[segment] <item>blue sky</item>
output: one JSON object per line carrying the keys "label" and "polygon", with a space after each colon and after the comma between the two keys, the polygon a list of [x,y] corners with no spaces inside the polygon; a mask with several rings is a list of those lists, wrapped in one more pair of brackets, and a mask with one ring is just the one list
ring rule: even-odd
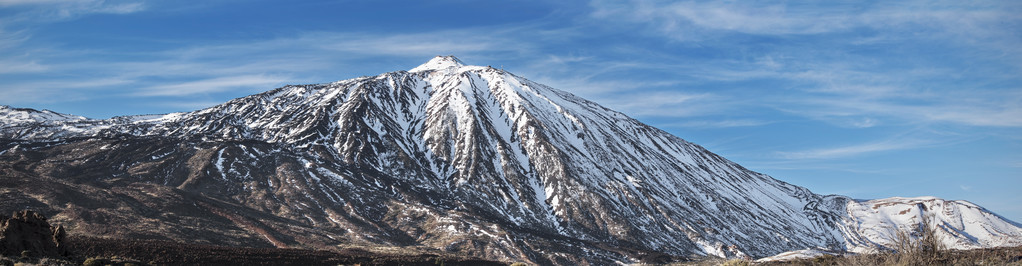
{"label": "blue sky", "polygon": [[720,2],[612,1],[186,1],[0,0],[0,104],[104,118],[116,115],[191,111],[288,84],[321,83],[415,67],[436,55],[454,54],[469,64],[499,66],[539,82],[583,96],[703,146],[745,166],[823,194],[841,194],[859,198],[930,195],[971,201],[1022,223],[1022,87],[1022,1],[818,1],[778,3],[751,1]]}

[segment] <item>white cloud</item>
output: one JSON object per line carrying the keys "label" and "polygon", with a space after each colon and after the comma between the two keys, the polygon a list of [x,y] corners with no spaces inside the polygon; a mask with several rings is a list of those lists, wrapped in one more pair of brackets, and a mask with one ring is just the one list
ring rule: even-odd
{"label": "white cloud", "polygon": [[979,136],[940,131],[921,127],[897,134],[884,134],[888,137],[884,139],[848,145],[822,148],[811,148],[798,151],[779,151],[773,152],[774,157],[786,163],[804,163],[808,160],[821,160],[853,157],[876,153],[907,150],[936,148],[954,146],[979,140]]}
{"label": "white cloud", "polygon": [[18,6],[27,8],[27,10],[7,19],[22,22],[43,22],[64,20],[92,14],[128,14],[143,11],[146,7],[143,1],[131,0],[118,1],[108,0],[41,0],[37,1],[31,0],[0,0],[0,7],[5,7]]}
{"label": "white cloud", "polygon": [[913,110],[915,115],[928,118],[933,120],[946,121],[969,125],[988,126],[1022,127],[1022,101],[1015,99],[1014,101],[1000,102],[993,102],[988,105],[980,105],[976,104],[963,106],[959,105],[926,107]]}
{"label": "white cloud", "polygon": [[239,76],[221,77],[171,84],[155,86],[144,88],[134,94],[138,96],[179,96],[220,92],[241,88],[253,88],[259,90],[263,90],[284,84],[289,79],[282,77],[274,77],[262,75],[246,75],[244,76]]}
{"label": "white cloud", "polygon": [[[16,57],[0,54],[0,73],[20,74],[30,72],[36,74],[57,74],[45,81],[24,76],[4,81],[0,86],[8,104],[31,102],[47,102],[113,95],[142,96],[169,96],[178,97],[239,89],[265,90],[287,83],[324,82],[354,77],[344,71],[366,71],[364,63],[370,61],[377,64],[387,65],[381,58],[414,58],[425,61],[435,55],[448,54],[484,59],[499,53],[528,54],[530,45],[518,42],[514,34],[505,35],[502,29],[473,28],[469,29],[405,34],[352,33],[344,32],[311,32],[288,37],[214,45],[197,45],[147,53],[144,58],[109,60],[105,57],[83,57],[82,54],[98,52],[36,47]],[[90,95],[72,92],[83,89],[107,92]],[[114,51],[98,51],[120,57],[132,56]],[[321,76],[309,73],[327,73],[331,70],[336,72]],[[388,66],[379,72],[396,70]],[[119,80],[114,84],[108,80]],[[39,62],[58,62],[45,64]]]}
{"label": "white cloud", "polygon": [[0,6],[5,6],[30,5],[34,5],[55,4],[69,2],[76,2],[78,1],[58,0],[0,0]]}
{"label": "white cloud", "polygon": [[223,45],[197,46],[167,51],[168,55],[174,55],[187,59],[202,59],[236,58],[240,56],[249,56],[257,58],[268,58],[267,52],[277,53],[279,58],[289,58],[293,60],[325,59],[332,60],[386,56],[397,57],[417,57],[426,60],[432,56],[453,54],[460,56],[472,55],[484,57],[488,54],[507,52],[518,53],[526,53],[531,45],[518,41],[514,34],[504,34],[504,30],[488,28],[470,28],[457,30],[447,30],[417,33],[393,34],[354,32],[308,32],[297,35],[252,42],[241,42]]}
{"label": "white cloud", "polygon": [[948,123],[975,126],[1022,127],[1022,94],[1000,91],[986,91],[978,90],[951,91],[926,95],[922,92],[917,95],[901,97],[902,92],[892,93],[881,92],[877,93],[862,92],[858,93],[832,93],[810,94],[797,99],[782,99],[775,102],[777,108],[791,113],[850,127],[875,127],[883,117],[895,119],[900,123],[918,124],[933,123]]}
{"label": "white cloud", "polygon": [[878,29],[889,32],[898,32],[902,29],[930,29],[937,32],[969,36],[989,36],[992,32],[1003,33],[1004,21],[1018,21],[1014,13],[1021,7],[1007,2],[995,3],[980,3],[956,1],[937,3],[930,1],[911,1],[864,3],[853,6],[831,2],[819,2],[810,4],[713,1],[687,1],[683,2],[634,0],[630,1],[614,1],[594,0],[589,3],[594,9],[593,18],[643,23],[662,33],[666,33],[678,38],[700,40],[693,35],[713,34],[707,31],[726,31],[766,35],[807,34],[817,34],[851,30],[864,27]]}
{"label": "white cloud", "polygon": [[876,126],[880,123],[879,122],[872,118],[867,117],[859,119],[858,119],[851,121],[851,125],[854,127],[859,128],[867,128]]}
{"label": "white cloud", "polygon": [[678,91],[643,91],[634,93],[620,92],[610,95],[605,95],[596,100],[601,104],[631,116],[668,117],[685,117],[706,116],[720,113],[732,107],[722,96],[706,93],[690,93]]}
{"label": "white cloud", "polygon": [[30,61],[26,62],[22,61],[0,59],[0,74],[25,73],[42,72],[48,70],[48,67],[40,64],[34,61]]}
{"label": "white cloud", "polygon": [[[6,16],[0,17],[0,53],[9,56],[14,53],[10,49],[17,48],[33,37],[33,31],[38,25],[43,24],[76,19],[85,16],[96,14],[128,14],[146,10],[146,5],[140,0],[15,0],[0,0],[0,8],[11,8],[11,10],[5,10]],[[4,59],[1,54],[0,60]]]}
{"label": "white cloud", "polygon": [[29,36],[24,30],[20,31],[11,31],[4,29],[4,25],[3,22],[0,22],[0,50],[3,50],[15,47],[28,40]]}
{"label": "white cloud", "polygon": [[756,120],[752,119],[740,119],[730,120],[724,119],[726,120],[701,120],[670,124],[661,124],[661,126],[668,127],[704,128],[720,128],[743,127],[752,127],[766,125],[773,123],[769,121]]}
{"label": "white cloud", "polygon": [[565,56],[551,55],[547,55],[547,59],[539,63],[544,65],[548,64],[563,65],[567,63],[573,63],[582,62],[594,59],[594,57],[590,56]]}
{"label": "white cloud", "polygon": [[[963,68],[977,68],[971,64],[988,65],[990,61],[1005,65],[1005,74],[1017,79],[1017,69],[1022,68],[1022,40],[1016,29],[1022,25],[1022,5],[1008,1],[983,2],[955,1],[908,1],[847,4],[831,2],[801,3],[784,2],[778,3],[714,1],[614,1],[592,0],[594,23],[604,23],[631,30],[640,29],[652,36],[662,37],[700,47],[733,47],[739,51],[727,51],[741,57],[759,57],[753,62],[718,60],[703,60],[705,69],[686,69],[685,73],[709,81],[731,81],[783,77],[791,80],[817,82],[817,89],[850,90],[854,92],[871,93],[865,90],[897,90],[906,97],[924,92],[930,88],[913,87],[912,82],[940,77],[962,75]],[[892,71],[892,65],[906,64],[921,57],[938,55],[873,52],[873,49],[928,49],[930,42],[945,46],[935,53],[948,53],[948,60],[958,56],[967,61],[944,67],[950,69],[930,69],[932,62],[924,62]],[[734,35],[762,35],[781,40],[779,44],[769,40],[762,41],[755,47],[733,44],[731,40],[748,41]],[[977,69],[971,76],[994,75]],[[939,71],[941,76],[918,72]],[[769,54],[758,54],[761,49]],[[981,124],[1001,124],[985,122]]]}
{"label": "white cloud", "polygon": [[777,155],[785,159],[829,159],[856,156],[864,154],[887,151],[911,149],[922,147],[931,144],[926,141],[914,140],[904,140],[892,141],[891,140],[878,142],[861,144],[839,147],[790,152],[777,152]]}
{"label": "white cloud", "polygon": [[299,41],[314,43],[322,50],[364,54],[412,56],[429,56],[447,53],[460,54],[476,53],[484,51],[513,50],[521,49],[521,46],[513,45],[513,41],[489,34],[482,34],[469,30],[460,30],[456,31],[447,31],[411,34],[380,35],[372,34],[339,34],[329,33],[308,35]]}
{"label": "white cloud", "polygon": [[84,92],[90,90],[94,91],[113,86],[123,85],[132,83],[134,81],[113,77],[115,78],[99,78],[83,80],[78,80],[71,82],[57,80],[39,81],[15,82],[0,84],[0,98],[13,103],[36,102],[67,102],[80,100],[88,98],[88,94]]}
{"label": "white cloud", "polygon": [[[729,92],[744,98],[755,97],[753,102],[795,115],[817,120],[848,128],[869,128],[883,125],[941,123],[974,126],[1022,127],[1022,88],[1013,89],[986,86],[996,82],[1017,82],[1018,78],[997,73],[975,73],[965,77],[957,66],[931,66],[914,69],[884,69],[882,60],[874,57],[848,58],[838,61],[810,56],[786,58],[771,56],[769,60],[760,58],[746,64],[730,60],[707,61],[695,68],[677,67],[679,74],[689,75],[700,83],[686,85],[698,90],[700,86],[712,86],[724,82],[773,81],[762,85],[745,85]],[[746,104],[730,104],[737,108],[753,107]]]}
{"label": "white cloud", "polygon": [[765,5],[750,4],[750,2],[700,2],[630,1],[607,1],[597,0],[590,3],[595,9],[594,18],[602,19],[644,23],[658,32],[667,34],[674,38],[685,40],[701,40],[708,34],[715,34],[711,31],[730,31],[754,34],[810,34],[827,32],[847,28],[853,25],[850,15],[838,14],[822,9],[809,9],[785,6],[777,4]]}

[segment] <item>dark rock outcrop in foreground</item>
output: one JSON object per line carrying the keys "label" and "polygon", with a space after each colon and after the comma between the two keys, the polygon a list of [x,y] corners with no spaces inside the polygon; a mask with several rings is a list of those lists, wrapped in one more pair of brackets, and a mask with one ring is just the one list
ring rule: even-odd
{"label": "dark rock outcrop in foreground", "polygon": [[63,257],[69,255],[65,242],[67,235],[63,226],[51,226],[43,215],[29,210],[15,212],[10,217],[0,214],[0,254],[7,256],[20,256],[24,251],[28,251],[32,256],[49,257]]}

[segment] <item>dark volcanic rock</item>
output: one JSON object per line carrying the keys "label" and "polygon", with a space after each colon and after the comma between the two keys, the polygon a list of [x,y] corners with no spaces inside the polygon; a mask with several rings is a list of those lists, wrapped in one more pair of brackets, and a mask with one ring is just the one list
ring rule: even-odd
{"label": "dark volcanic rock", "polygon": [[49,224],[44,216],[35,212],[28,210],[15,212],[10,218],[4,215],[0,215],[0,254],[8,256],[20,256],[24,251],[28,251],[31,256],[42,257],[59,257],[68,255],[64,242],[67,236],[66,232],[62,226],[58,226],[54,227]]}

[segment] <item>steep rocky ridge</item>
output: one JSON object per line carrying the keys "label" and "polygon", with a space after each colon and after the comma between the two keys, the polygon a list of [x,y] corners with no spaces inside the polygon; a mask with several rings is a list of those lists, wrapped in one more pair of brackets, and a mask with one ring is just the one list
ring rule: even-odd
{"label": "steep rocky ridge", "polygon": [[[222,233],[202,231],[194,235],[212,243],[287,246],[328,246],[349,243],[391,246],[416,246],[510,261],[525,260],[540,263],[598,263],[696,255],[761,257],[798,249],[875,250],[893,235],[883,233],[917,223],[933,208],[884,216],[858,207],[870,204],[840,196],[823,196],[742,167],[699,146],[584,99],[491,67],[467,66],[454,57],[438,57],[414,69],[323,84],[287,86],[194,112],[159,115],[116,117],[108,120],[74,119],[24,119],[7,121],[0,130],[4,175],[59,184],[74,192],[84,186],[102,193],[119,190],[140,202],[165,201],[174,205],[202,199],[195,209],[224,228]],[[939,218],[958,248],[1022,244],[1020,226],[965,202],[941,201],[942,205],[983,219],[970,221],[992,225],[984,234],[951,210]],[[68,207],[74,200],[64,194],[10,190],[2,196],[46,206],[59,217],[97,209]],[[162,217],[180,213],[145,213],[132,207],[129,199],[111,195],[111,199],[95,199],[102,204],[128,205],[125,216],[143,216],[159,228],[201,223]],[[113,230],[147,237],[192,238],[126,228]],[[8,117],[35,117],[26,109],[3,108]],[[141,194],[145,189],[179,197],[171,200]]]}

